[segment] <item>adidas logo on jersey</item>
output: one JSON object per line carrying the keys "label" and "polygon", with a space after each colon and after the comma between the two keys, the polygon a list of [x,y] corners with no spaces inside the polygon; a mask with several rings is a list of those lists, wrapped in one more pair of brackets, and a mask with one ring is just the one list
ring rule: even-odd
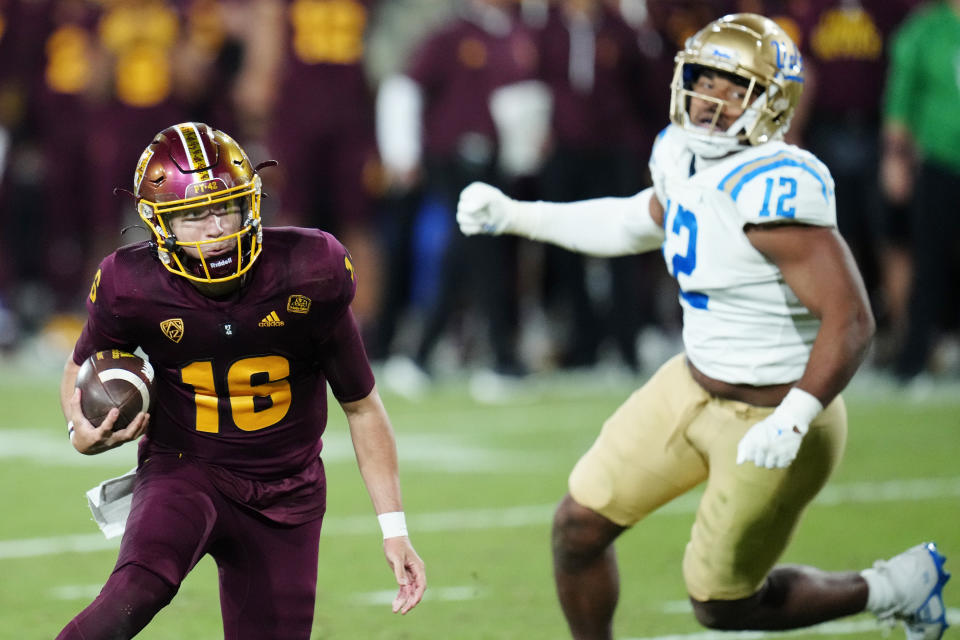
{"label": "adidas logo on jersey", "polygon": [[277,327],[284,326],[284,321],[280,319],[275,311],[272,311],[260,321],[258,325],[260,327]]}

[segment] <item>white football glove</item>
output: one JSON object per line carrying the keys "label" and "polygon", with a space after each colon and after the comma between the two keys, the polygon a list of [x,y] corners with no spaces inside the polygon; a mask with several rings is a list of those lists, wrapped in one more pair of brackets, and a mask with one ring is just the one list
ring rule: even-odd
{"label": "white football glove", "polygon": [[516,203],[498,189],[488,184],[480,182],[474,182],[464,188],[460,195],[457,210],[457,221],[463,234],[468,236],[478,234],[499,235],[509,230],[516,214],[512,205]]}
{"label": "white football glove", "polygon": [[811,394],[794,386],[787,394],[771,415],[751,427],[739,442],[737,453],[737,463],[753,462],[757,467],[782,468],[789,466],[796,457],[802,441],[808,430],[810,424],[823,409],[823,405]]}

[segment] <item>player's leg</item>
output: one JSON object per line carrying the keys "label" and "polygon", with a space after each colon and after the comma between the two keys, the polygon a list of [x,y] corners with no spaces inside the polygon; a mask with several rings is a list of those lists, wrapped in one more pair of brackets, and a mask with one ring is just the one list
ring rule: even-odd
{"label": "player's leg", "polygon": [[835,401],[815,420],[794,462],[785,469],[758,468],[751,463],[736,465],[736,447],[743,433],[773,409],[753,407],[739,402],[714,400],[689,429],[694,442],[710,459],[710,475],[684,559],[684,573],[696,616],[706,626],[724,629],[784,629],[805,626],[862,611],[866,605],[867,585],[857,572],[829,573],[809,567],[788,566],[773,568],[789,541],[805,509],[825,483],[841,457],[846,437],[846,413],[841,399]]}
{"label": "player's leg", "polygon": [[122,640],[133,637],[143,629],[160,609],[170,602],[176,592],[175,588],[152,572],[137,565],[126,565],[115,570],[97,598],[61,631],[55,640]]}
{"label": "player's leg", "polygon": [[868,610],[883,618],[897,618],[905,624],[908,640],[938,640],[946,626],[941,590],[949,576],[943,569],[944,560],[934,546],[920,545],[862,572],[829,572],[806,566],[774,566],[790,539],[806,507],[826,481],[842,454],[846,433],[846,414],[841,398],[830,404],[811,426],[796,460],[786,469],[763,469],[750,464],[736,465],[736,447],[743,433],[772,410],[714,399],[687,431],[695,445],[706,453],[710,461],[710,476],[684,560],[684,573],[695,614],[705,626],[722,629],[787,629],[807,626]]}
{"label": "player's leg", "polygon": [[700,483],[708,474],[703,458],[688,443],[685,431],[690,422],[707,403],[710,397],[688,376],[684,357],[678,356],[666,364],[607,420],[596,442],[577,464],[570,476],[570,493],[561,503],[555,515],[552,538],[555,577],[559,599],[574,639],[611,638],[612,620],[617,601],[619,580],[612,542],[621,532],[657,508]]}
{"label": "player's leg", "polygon": [[773,569],[759,592],[743,600],[693,602],[697,619],[707,627],[726,629],[762,628],[767,629],[789,629],[867,611],[875,614],[882,620],[898,620],[904,625],[907,640],[940,640],[947,625],[942,589],[951,576],[943,570],[945,560],[933,543],[927,543],[913,547],[889,560],[879,561],[872,568],[859,572],[829,572],[811,567],[781,565]]}
{"label": "player's leg", "polygon": [[282,638],[286,640],[306,640],[310,638],[316,594],[319,541],[322,517],[298,526],[280,525],[244,508],[234,505],[221,515],[225,534],[210,550],[219,567],[221,608],[225,640],[261,640],[265,638]]}
{"label": "player's leg", "polygon": [[913,271],[912,284],[906,317],[907,321],[906,334],[894,372],[904,383],[925,372],[933,348],[939,321],[950,298],[951,284],[951,270],[955,265],[955,239],[957,235],[956,216],[942,213],[955,208],[957,173],[927,161],[922,164],[914,190],[916,196],[910,211],[912,226]]}
{"label": "player's leg", "polygon": [[612,638],[612,622],[619,595],[619,574],[613,542],[626,528],[579,504],[567,493],[555,512],[552,536],[555,581],[558,597],[573,637],[579,640]]}
{"label": "player's leg", "polygon": [[172,599],[183,579],[203,554],[218,516],[210,495],[213,490],[201,472],[176,459],[168,460],[163,456],[152,456],[139,470],[129,517],[115,568],[97,598],[62,631],[57,640],[94,640],[101,639],[120,640],[133,637]]}

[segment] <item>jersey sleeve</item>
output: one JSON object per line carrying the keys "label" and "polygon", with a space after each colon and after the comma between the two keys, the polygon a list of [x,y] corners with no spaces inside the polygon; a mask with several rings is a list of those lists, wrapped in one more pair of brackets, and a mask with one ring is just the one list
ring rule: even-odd
{"label": "jersey sleeve", "polygon": [[339,292],[336,299],[337,304],[343,309],[347,309],[355,297],[358,284],[356,272],[349,251],[339,241],[335,241],[332,248],[333,260],[333,271],[337,275],[335,279],[339,286]]}
{"label": "jersey sleeve", "polygon": [[374,377],[368,361],[357,324],[352,312],[348,309],[333,326],[321,352],[320,362],[334,396],[341,402],[350,402],[359,400],[369,395],[374,385]]}
{"label": "jersey sleeve", "polygon": [[335,397],[341,402],[360,400],[369,394],[374,384],[374,378],[365,351],[359,329],[350,307],[357,290],[357,276],[348,250],[330,235],[329,268],[334,277],[331,285],[336,291],[331,301],[332,324],[325,328],[320,351],[320,362]]}
{"label": "jersey sleeve", "polygon": [[73,361],[79,365],[88,357],[98,350],[117,348],[132,352],[137,347],[124,337],[124,328],[119,315],[114,312],[116,305],[116,292],[117,270],[115,260],[116,254],[112,254],[103,260],[94,276],[86,302],[88,316],[80,336],[74,346]]}
{"label": "jersey sleeve", "polygon": [[745,224],[759,224],[798,223],[816,226],[836,226],[836,209],[833,179],[827,167],[813,156],[795,149],[783,151],[751,160],[741,165],[727,175],[718,187],[732,198]]}

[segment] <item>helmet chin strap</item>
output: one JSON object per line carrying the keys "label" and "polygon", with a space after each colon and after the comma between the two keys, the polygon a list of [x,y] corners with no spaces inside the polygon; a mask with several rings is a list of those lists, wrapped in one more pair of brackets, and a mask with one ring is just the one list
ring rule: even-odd
{"label": "helmet chin strap", "polygon": [[742,146],[741,142],[735,137],[719,133],[711,133],[698,131],[689,121],[689,117],[685,115],[682,130],[685,135],[687,147],[697,156],[708,159],[716,159],[738,151]]}

